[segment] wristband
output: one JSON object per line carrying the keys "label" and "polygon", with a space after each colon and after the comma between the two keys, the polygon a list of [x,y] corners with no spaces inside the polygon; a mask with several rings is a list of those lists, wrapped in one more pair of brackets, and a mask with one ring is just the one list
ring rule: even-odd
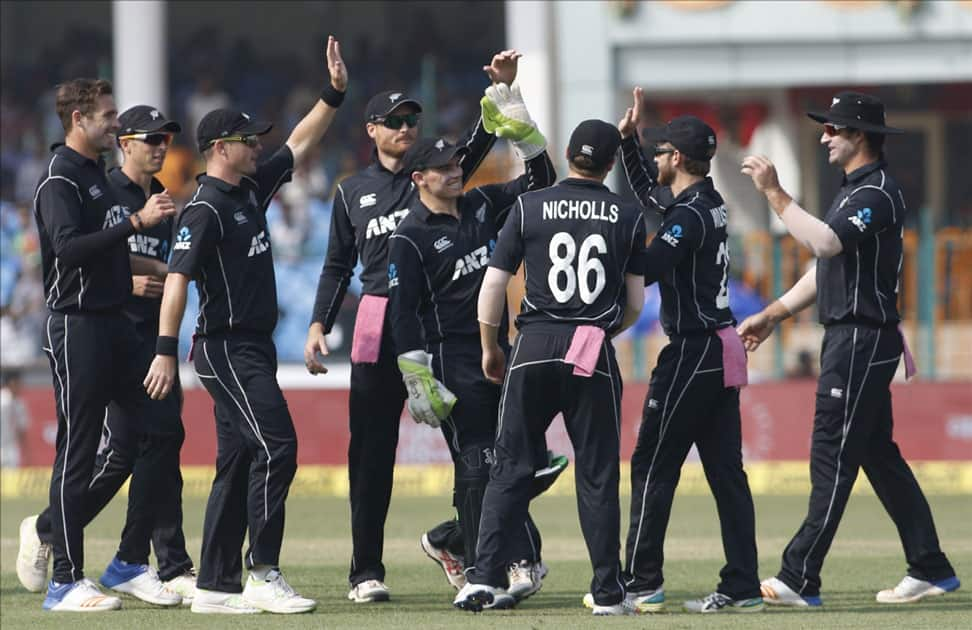
{"label": "wristband", "polygon": [[134,229],[135,227],[136,231],[140,232],[144,229],[143,223],[140,217],[137,212],[130,215],[135,221]]}
{"label": "wristband", "polygon": [[321,91],[320,98],[324,103],[334,108],[338,108],[343,102],[346,92],[339,91],[327,82]]}
{"label": "wristband", "polygon": [[157,339],[156,348],[156,354],[163,356],[177,356],[178,352],[178,338],[171,336],[164,336],[160,335]]}

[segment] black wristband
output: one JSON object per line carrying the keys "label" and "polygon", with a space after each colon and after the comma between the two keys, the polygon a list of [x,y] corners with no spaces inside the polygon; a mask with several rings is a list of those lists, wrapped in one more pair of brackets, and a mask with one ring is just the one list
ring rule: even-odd
{"label": "black wristband", "polygon": [[178,337],[164,336],[159,335],[157,339],[156,348],[156,354],[164,356],[178,356]]}
{"label": "black wristband", "polygon": [[326,83],[321,92],[320,99],[328,105],[334,108],[338,108],[343,102],[346,93],[338,90],[329,83]]}

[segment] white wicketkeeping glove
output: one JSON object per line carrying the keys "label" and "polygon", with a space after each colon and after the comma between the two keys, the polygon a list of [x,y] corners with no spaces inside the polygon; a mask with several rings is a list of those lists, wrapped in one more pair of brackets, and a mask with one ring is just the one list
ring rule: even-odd
{"label": "white wicketkeeping glove", "polygon": [[519,157],[524,160],[529,160],[543,152],[546,147],[546,140],[531,118],[524,102],[517,82],[511,87],[504,83],[497,83],[486,88],[485,95],[481,100],[481,105],[484,128],[498,137],[509,139]]}
{"label": "white wicketkeeping glove", "polygon": [[431,355],[422,350],[414,350],[400,355],[397,360],[409,396],[407,403],[410,414],[416,423],[425,423],[435,428],[439,427],[441,422],[448,418],[457,400],[456,396],[434,377],[431,367]]}

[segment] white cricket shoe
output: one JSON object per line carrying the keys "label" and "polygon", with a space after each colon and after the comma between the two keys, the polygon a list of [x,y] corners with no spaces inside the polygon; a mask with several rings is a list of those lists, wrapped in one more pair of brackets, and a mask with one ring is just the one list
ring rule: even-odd
{"label": "white cricket shoe", "polygon": [[36,523],[39,515],[33,515],[22,520],[19,530],[19,547],[16,565],[16,572],[19,580],[23,587],[31,592],[42,592],[48,584],[48,572],[51,553],[50,545],[42,543],[36,531]]}
{"label": "white cricket shoe", "polygon": [[191,605],[196,593],[196,573],[194,569],[189,569],[183,574],[164,582],[164,585],[170,590],[179,594],[182,598],[182,604],[186,606]]}
{"label": "white cricket shoe", "polygon": [[507,592],[520,602],[538,592],[542,587],[542,581],[548,572],[547,566],[541,561],[534,563],[524,560],[510,564],[507,574],[509,581]]}
{"label": "white cricket shoe", "polygon": [[[627,592],[623,604],[635,614],[652,614],[665,612],[665,595],[663,587],[656,589],[637,592]],[[586,593],[582,601],[585,607],[593,610],[596,607],[592,593]]]}
{"label": "white cricket shoe", "polygon": [[109,588],[117,592],[128,594],[148,603],[163,606],[177,606],[182,603],[182,597],[177,593],[168,589],[160,580],[155,569],[148,565],[127,563],[120,560],[116,556],[108,566],[99,580],[102,586]]}
{"label": "white cricket shoe", "polygon": [[245,602],[249,605],[268,612],[281,614],[304,613],[314,610],[317,604],[315,600],[303,597],[296,592],[286,581],[278,569],[271,569],[265,580],[259,580],[251,572],[248,576],[242,595]]}
{"label": "white cricket shoe", "polygon": [[121,609],[121,600],[117,597],[104,595],[96,585],[86,577],[73,583],[58,584],[52,581],[48,585],[47,595],[42,606],[44,610],[59,612],[97,612]]}
{"label": "white cricket shoe", "polygon": [[196,588],[190,611],[194,613],[205,614],[258,614],[262,611],[248,603],[240,593],[229,593]]}
{"label": "white cricket shoe", "polygon": [[692,600],[684,602],[684,608],[690,612],[706,614],[719,613],[750,613],[763,611],[765,607],[762,597],[736,599],[716,591],[698,600]]}
{"label": "white cricket shoe", "polygon": [[822,601],[819,596],[803,596],[797,593],[792,589],[776,577],[766,579],[761,582],[760,589],[763,600],[766,604],[793,607],[822,607]]}
{"label": "white cricket shoe", "polygon": [[390,600],[390,589],[381,580],[366,580],[354,586],[348,593],[348,599],[356,603],[384,602]]}
{"label": "white cricket shoe", "polygon": [[453,554],[446,549],[433,546],[430,542],[427,534],[423,534],[421,538],[421,547],[428,557],[437,563],[443,570],[448,581],[456,590],[460,590],[466,583],[466,578],[463,569],[463,558]]}
{"label": "white cricket shoe", "polygon": [[515,598],[502,588],[481,584],[468,583],[459,591],[454,600],[453,605],[457,608],[471,612],[480,612],[484,609],[506,609],[513,608],[516,604]]}
{"label": "white cricket shoe", "polygon": [[876,602],[888,604],[913,603],[917,602],[926,597],[940,595],[957,590],[960,586],[960,580],[955,576],[934,582],[920,580],[906,575],[894,588],[880,591],[876,596]]}

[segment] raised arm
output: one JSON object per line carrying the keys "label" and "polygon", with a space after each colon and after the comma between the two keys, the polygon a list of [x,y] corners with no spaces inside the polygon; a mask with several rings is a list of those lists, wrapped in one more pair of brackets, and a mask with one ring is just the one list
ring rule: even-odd
{"label": "raised arm", "polygon": [[322,97],[305,117],[297,124],[285,143],[292,151],[295,165],[301,162],[312,147],[318,144],[331,124],[343,99],[347,87],[348,77],[346,68],[340,53],[339,40],[329,35],[326,50],[327,65],[330,77],[329,85],[322,90]]}
{"label": "raised arm", "polygon": [[628,108],[617,126],[622,137],[621,150],[621,162],[629,185],[643,208],[662,212],[673,200],[670,189],[658,185],[657,179],[658,175],[657,168],[653,159],[645,159],[638,136],[643,106],[643,89],[637,86],[633,91],[633,106]]}

